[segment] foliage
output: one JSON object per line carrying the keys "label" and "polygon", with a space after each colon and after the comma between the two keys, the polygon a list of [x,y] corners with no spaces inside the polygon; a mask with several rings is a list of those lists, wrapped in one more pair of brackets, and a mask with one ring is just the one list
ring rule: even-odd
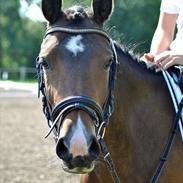
{"label": "foliage", "polygon": [[63,1],[64,9],[66,6],[66,8],[71,6],[75,4],[80,4],[84,6],[90,6],[91,0],[71,0],[67,1],[69,0],[65,1],[67,0]]}
{"label": "foliage", "polygon": [[18,11],[20,6],[19,1],[4,1],[0,0],[0,67],[7,68],[16,68],[20,66],[28,66],[35,67],[35,62],[34,64],[35,57],[39,49],[39,47],[41,40],[43,27],[41,24],[37,24],[29,20],[30,19],[21,18]]}
{"label": "foliage", "polygon": [[[36,56],[38,53],[43,33],[45,26],[43,23],[34,22],[26,18],[20,17],[19,12],[19,6],[20,8],[19,0],[10,1],[6,1],[0,0],[0,67],[9,68],[16,68],[22,66],[34,67],[35,65],[34,61]],[[160,0],[115,0],[115,9],[113,15],[106,25],[109,29],[115,26],[115,29],[111,29],[115,38],[120,38],[123,44],[132,45],[132,47],[137,44],[137,51],[141,52],[148,51],[153,34],[156,26],[159,13]],[[74,4],[80,3],[85,6],[90,6],[92,0],[64,0],[64,7],[68,7]],[[34,2],[38,2],[38,0],[27,0],[30,4],[34,1]]]}
{"label": "foliage", "polygon": [[114,12],[108,25],[110,27],[116,26],[116,30],[115,34],[117,34],[123,44],[125,44],[128,46],[133,47],[137,47],[136,51],[141,52],[148,51],[149,49],[151,40],[157,24],[159,13],[160,0],[128,0],[116,0],[116,4]]}

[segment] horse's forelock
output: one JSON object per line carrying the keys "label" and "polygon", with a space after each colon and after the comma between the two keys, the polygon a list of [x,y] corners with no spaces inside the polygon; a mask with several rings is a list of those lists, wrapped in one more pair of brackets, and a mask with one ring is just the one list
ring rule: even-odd
{"label": "horse's forelock", "polygon": [[85,6],[80,5],[76,4],[78,5],[75,5],[69,8],[64,10],[64,14],[65,14],[67,19],[70,20],[81,20],[91,16],[91,10],[88,8],[83,7]]}

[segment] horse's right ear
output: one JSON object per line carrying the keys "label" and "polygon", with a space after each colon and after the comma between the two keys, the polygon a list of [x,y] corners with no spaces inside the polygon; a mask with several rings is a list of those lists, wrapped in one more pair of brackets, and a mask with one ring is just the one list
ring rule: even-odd
{"label": "horse's right ear", "polygon": [[51,24],[55,22],[60,16],[61,14],[62,0],[42,0],[42,11],[44,16]]}

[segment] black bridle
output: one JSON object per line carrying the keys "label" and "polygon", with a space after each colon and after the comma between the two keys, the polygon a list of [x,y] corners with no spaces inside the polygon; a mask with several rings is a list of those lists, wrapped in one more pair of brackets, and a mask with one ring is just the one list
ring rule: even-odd
{"label": "black bridle", "polygon": [[[105,129],[109,122],[109,118],[110,118],[114,110],[114,93],[115,81],[117,76],[118,61],[115,46],[113,40],[109,37],[107,33],[101,30],[97,29],[72,29],[55,26],[48,29],[45,34],[45,38],[50,34],[57,32],[71,34],[98,34],[104,37],[109,41],[113,55],[113,58],[110,67],[109,72],[108,89],[108,93],[106,99],[102,107],[94,100],[88,96],[71,96],[62,100],[53,108],[50,103],[46,94],[46,91],[44,77],[44,58],[39,56],[36,63],[38,78],[38,96],[40,96],[40,92],[43,96],[42,100],[43,104],[43,111],[47,119],[50,129],[46,135],[45,138],[49,136],[52,131],[55,137],[56,142],[58,140],[60,128],[66,116],[71,112],[75,110],[82,110],[86,112],[93,119],[96,129],[97,139],[100,145],[102,152],[104,156],[104,159],[107,163],[114,181],[116,183],[120,183],[119,177],[116,172],[114,164],[103,138],[105,133]],[[59,127],[58,125],[59,122]]]}
{"label": "black bridle", "polygon": [[[109,42],[112,50],[113,56],[109,71],[108,89],[108,93],[106,99],[106,100],[102,107],[94,100],[88,96],[71,96],[61,101],[53,108],[52,107],[47,97],[44,79],[44,61],[45,61],[43,57],[38,57],[37,60],[37,70],[39,87],[38,88],[38,95],[42,94],[43,96],[43,111],[48,121],[48,122],[50,129],[46,136],[47,137],[53,130],[55,128],[58,121],[59,120],[63,121],[66,115],[72,111],[78,109],[83,110],[89,114],[95,121],[95,125],[98,130],[97,129],[98,134],[100,134],[99,129],[102,129],[101,126],[106,127],[109,121],[109,119],[111,115],[114,110],[114,88],[115,82],[117,75],[117,71],[118,63],[117,56],[115,48],[114,43],[107,34],[107,33],[98,29],[71,29],[59,27],[50,27],[46,32],[45,37],[50,34],[57,32],[72,34],[100,34],[100,35],[105,37]],[[58,138],[58,133],[54,135]]]}

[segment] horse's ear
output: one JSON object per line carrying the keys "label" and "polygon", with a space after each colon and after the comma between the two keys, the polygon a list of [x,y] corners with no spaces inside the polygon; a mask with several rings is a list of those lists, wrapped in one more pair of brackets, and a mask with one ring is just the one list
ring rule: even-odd
{"label": "horse's ear", "polygon": [[51,23],[53,23],[58,19],[61,14],[62,0],[42,0],[42,11],[45,18]]}
{"label": "horse's ear", "polygon": [[101,25],[105,22],[104,21],[108,19],[111,14],[113,10],[114,0],[93,0],[92,3],[94,15],[94,20],[100,25]]}

